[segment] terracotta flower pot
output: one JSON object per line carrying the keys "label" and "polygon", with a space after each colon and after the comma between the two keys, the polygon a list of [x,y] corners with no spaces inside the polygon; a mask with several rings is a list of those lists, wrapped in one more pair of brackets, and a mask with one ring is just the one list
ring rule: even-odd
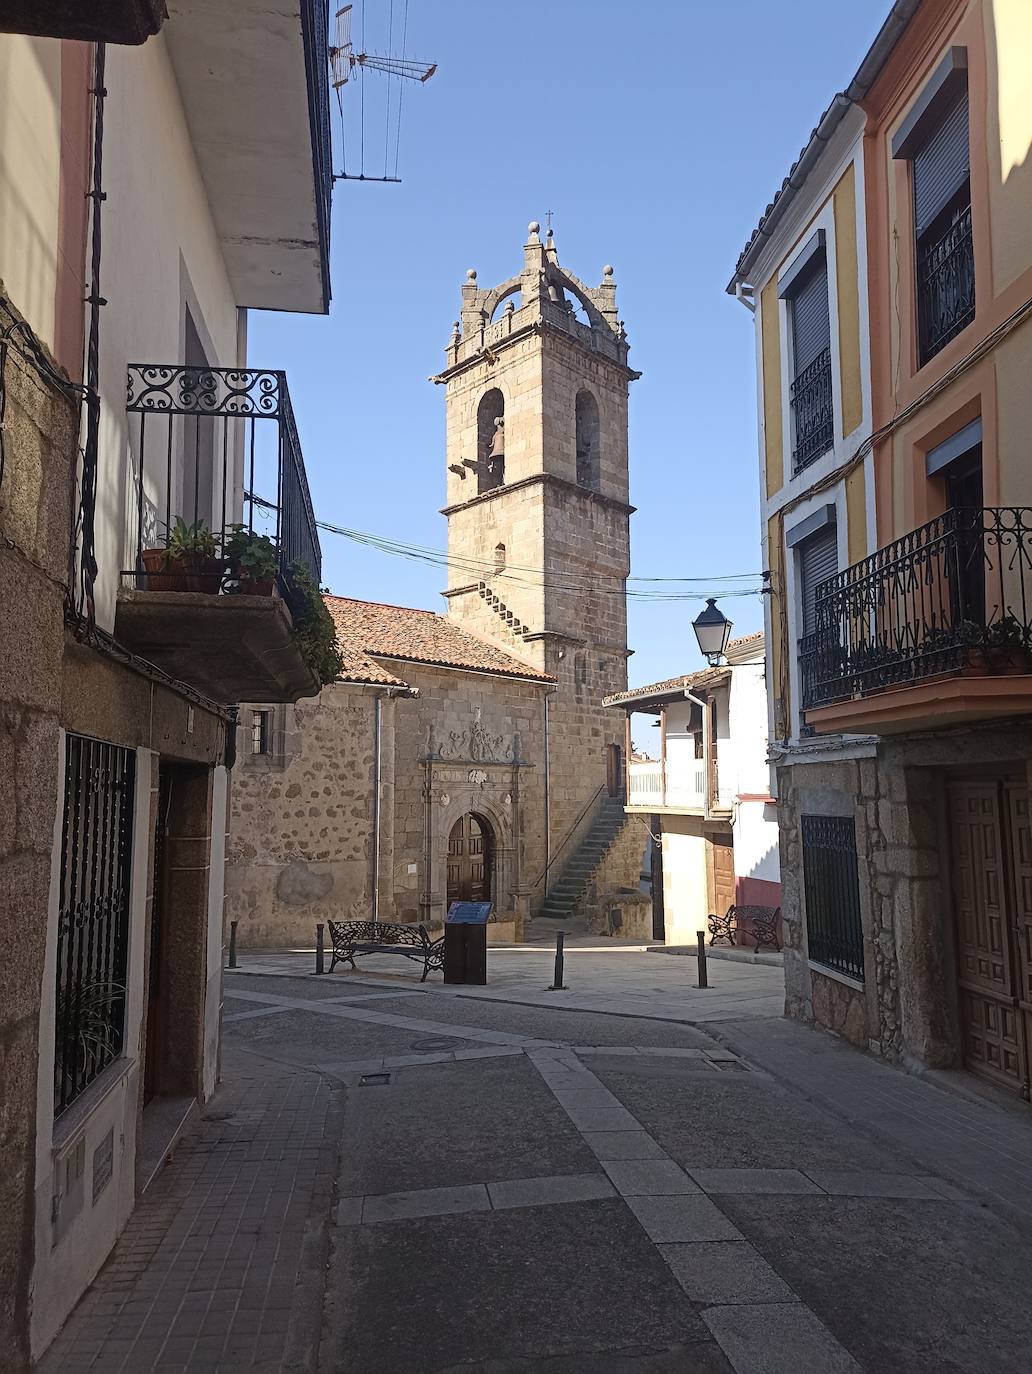
{"label": "terracotta flower pot", "polygon": [[275,595],[276,585],[274,577],[256,580],[252,580],[245,569],[240,569],[238,576],[238,590],[240,594],[271,597]]}
{"label": "terracotta flower pot", "polygon": [[156,592],[196,592],[208,594],[218,594],[222,578],[222,561],[212,557],[188,558],[170,557],[164,548],[141,550],[141,559],[146,573],[140,579],[144,590]]}

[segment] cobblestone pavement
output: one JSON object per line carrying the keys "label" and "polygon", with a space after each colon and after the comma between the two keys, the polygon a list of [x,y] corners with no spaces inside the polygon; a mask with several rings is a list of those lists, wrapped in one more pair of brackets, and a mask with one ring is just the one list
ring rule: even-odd
{"label": "cobblestone pavement", "polygon": [[118,1248],[42,1365],[48,1370],[303,1370],[318,1374],[675,1374],[1028,1374],[1032,1344],[1032,1220],[997,1191],[977,1187],[998,1150],[1006,1171],[1032,1144],[1031,1115],[899,1074],[807,1030],[763,1017],[706,1024],[448,996],[369,978],[307,978],[227,974],[224,1087],[143,1201]]}

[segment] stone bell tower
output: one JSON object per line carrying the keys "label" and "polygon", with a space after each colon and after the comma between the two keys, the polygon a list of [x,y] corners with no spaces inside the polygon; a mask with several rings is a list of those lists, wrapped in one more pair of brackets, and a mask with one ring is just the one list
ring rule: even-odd
{"label": "stone bell tower", "polygon": [[556,676],[560,685],[550,704],[551,833],[555,844],[606,776],[608,746],[623,746],[622,723],[602,707],[603,696],[626,689],[626,579],[629,567],[627,400],[629,382],[639,375],[627,365],[628,343],[617,313],[613,268],[605,266],[601,284],[591,288],[560,266],[551,230],[542,244],[537,223],[530,224],[521,273],[492,288],[482,290],[472,269],[462,288],[462,309],[446,351],[446,368],[432,380],[445,386],[449,585],[446,593],[450,615],[470,630]]}

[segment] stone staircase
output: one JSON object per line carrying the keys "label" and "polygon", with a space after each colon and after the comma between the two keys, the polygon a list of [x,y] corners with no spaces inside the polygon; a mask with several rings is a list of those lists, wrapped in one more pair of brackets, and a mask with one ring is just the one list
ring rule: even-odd
{"label": "stone staircase", "polygon": [[559,878],[548,890],[544,905],[536,918],[551,921],[562,921],[569,926],[574,922],[574,909],[609,849],[629,819],[624,811],[625,801],[624,796],[612,797],[606,796],[589,829],[563,869]]}

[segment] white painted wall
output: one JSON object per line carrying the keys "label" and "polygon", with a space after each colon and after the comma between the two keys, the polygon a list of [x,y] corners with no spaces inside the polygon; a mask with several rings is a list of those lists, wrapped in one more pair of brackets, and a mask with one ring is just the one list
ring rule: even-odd
{"label": "white painted wall", "polygon": [[[185,314],[188,302],[212,365],[232,366],[238,362],[238,315],[163,34],[136,48],[109,46],[107,56],[105,123],[102,293],[109,302],[102,313],[100,390],[102,397],[100,493],[97,527],[97,555],[101,571],[97,594],[97,622],[112,629],[119,570],[130,567],[135,554],[135,476],[139,457],[130,450],[129,429],[136,444],[137,420],[130,426],[125,411],[127,363],[184,361]],[[164,515],[165,452],[148,440],[145,494]]]}
{"label": "white painted wall", "polygon": [[[41,987],[40,1051],[38,1060],[35,1219],[35,1260],[31,1289],[31,1342],[34,1355],[40,1354],[101,1266],[132,1211],[135,1199],[136,1124],[141,1068],[139,1053],[143,1020],[146,930],[146,892],[151,834],[150,801],[158,756],[149,750],[137,749],[127,974],[126,1018],[123,1053],[55,1123],[54,1114],[54,1081],[58,903],[59,899],[65,736],[62,731],[56,780],[59,800],[56,813],[46,954]],[[113,1170],[111,1179],[93,1202],[93,1157],[110,1130],[113,1134]],[[81,1149],[84,1170],[80,1185],[68,1186],[67,1166]],[[60,1211],[61,1239],[55,1246],[53,1202],[56,1194]]]}
{"label": "white painted wall", "polygon": [[58,239],[61,72],[61,50],[58,41],[0,33],[0,278],[14,303],[49,348],[54,340]]}
{"label": "white painted wall", "polygon": [[698,822],[674,815],[664,815],[663,820],[662,849],[664,886],[665,942],[669,945],[694,944],[698,930],[706,928],[707,905],[706,842]]}
{"label": "white painted wall", "polygon": [[732,826],[735,873],[736,878],[754,879],[780,884],[779,837],[775,803],[758,800],[739,801],[736,807]]}

